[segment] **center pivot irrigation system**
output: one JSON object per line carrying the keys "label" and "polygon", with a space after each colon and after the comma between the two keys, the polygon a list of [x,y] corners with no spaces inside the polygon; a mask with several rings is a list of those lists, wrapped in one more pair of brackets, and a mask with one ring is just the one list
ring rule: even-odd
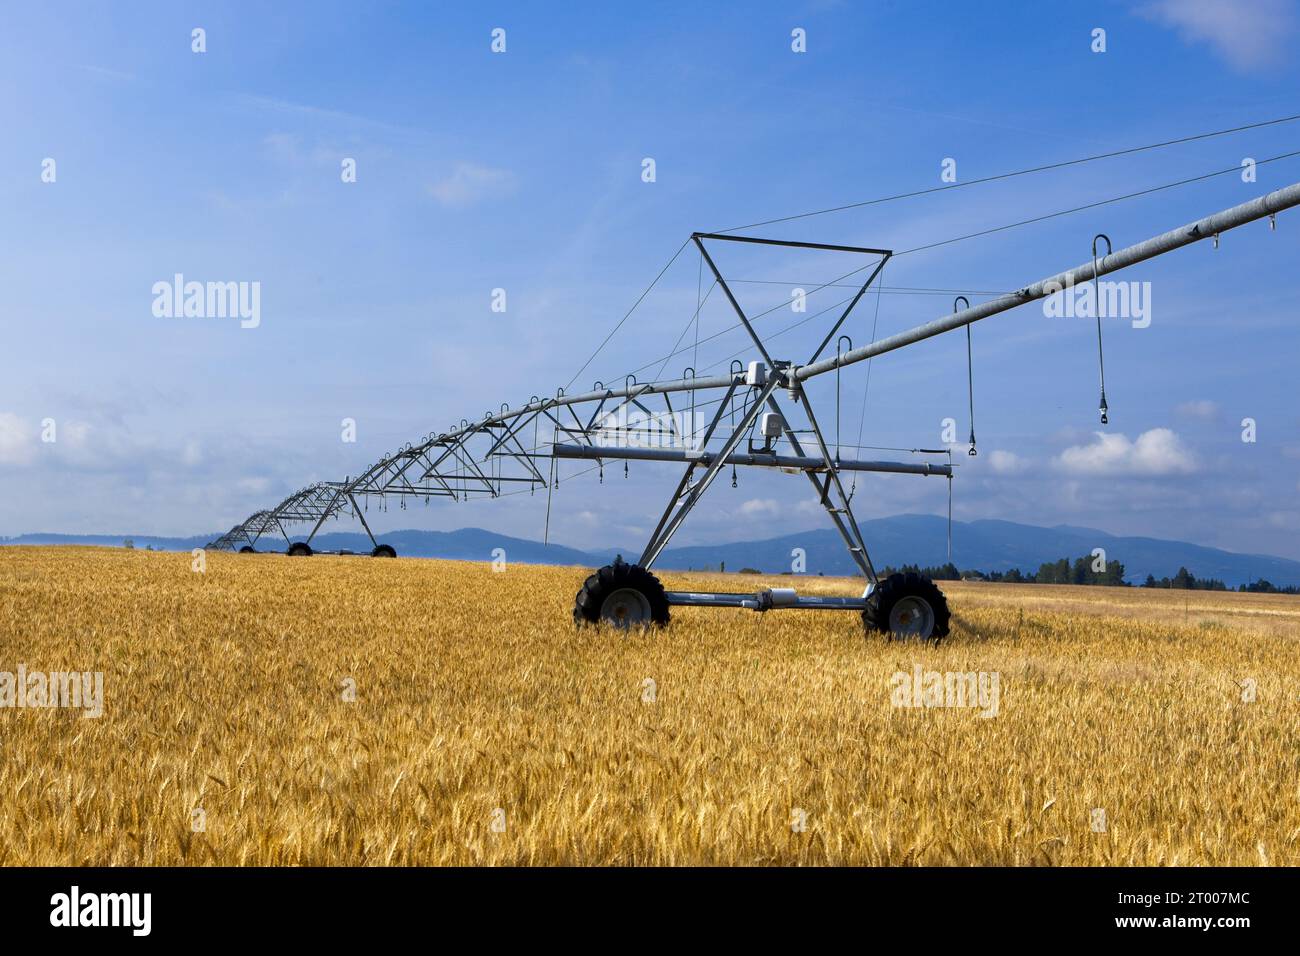
{"label": "center pivot irrigation system", "polygon": [[[867,630],[937,642],[948,632],[949,614],[945,598],[932,581],[916,574],[877,576],[842,481],[844,472],[873,472],[953,477],[951,463],[854,460],[832,452],[804,386],[812,377],[836,373],[842,369],[962,327],[1200,241],[1264,218],[1300,204],[1300,184],[1294,184],[1119,250],[1001,296],[857,348],[839,331],[893,254],[889,250],[696,232],[691,239],[753,344],[753,362],[734,361],[728,374],[702,378],[689,368],[676,380],[638,383],[632,374],[616,387],[597,382],[590,392],[533,398],[520,409],[502,408],[389,454],[355,478],[313,484],[293,494],[270,510],[258,511],[208,546],[251,553],[262,535],[279,531],[292,555],[312,555],[311,542],[326,520],[350,509],[374,544],[373,557],[396,557],[393,547],[377,542],[364,516],[368,499],[397,497],[403,509],[408,499],[500,497],[511,489],[551,489],[559,459],[592,459],[602,471],[606,460],[643,460],[682,463],[686,468],[636,564],[617,560],[588,577],[578,593],[573,614],[577,624],[604,621],[623,626],[667,623],[672,606],[738,607],[761,611],[788,608],[860,612]],[[765,588],[752,593],[667,592],[650,569],[717,477],[730,465],[747,466],[804,474],[868,583],[862,597],[804,596],[789,588]],[[867,258],[866,278],[811,355],[801,364],[773,357],[715,263],[707,245],[718,241],[853,254]],[[610,417],[644,412],[657,434],[647,447],[629,447],[624,433],[608,445]],[[286,525],[312,524],[305,541],[292,541]],[[714,410],[702,430],[694,418],[701,408]],[[676,425],[689,407],[688,430]],[[1106,408],[1103,378],[1101,411],[1104,424]]]}

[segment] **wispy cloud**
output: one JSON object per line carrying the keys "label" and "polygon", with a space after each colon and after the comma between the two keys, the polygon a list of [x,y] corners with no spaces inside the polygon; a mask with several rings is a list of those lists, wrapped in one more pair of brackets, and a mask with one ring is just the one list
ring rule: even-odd
{"label": "wispy cloud", "polygon": [[1024,458],[1012,452],[1003,450],[994,450],[989,454],[988,461],[990,467],[995,474],[1004,475],[1011,475],[1020,473],[1027,469],[1028,463]]}
{"label": "wispy cloud", "polygon": [[120,81],[133,81],[137,79],[136,75],[132,73],[89,64],[77,64],[78,69],[91,73],[98,76]]}
{"label": "wispy cloud", "polygon": [[305,104],[279,98],[256,95],[242,94],[237,97],[237,101],[244,106],[265,112],[275,113],[302,118],[307,118],[347,125],[358,125],[404,133],[418,132],[412,128],[393,124],[355,113]]}
{"label": "wispy cloud", "polygon": [[429,186],[427,191],[440,203],[447,206],[465,206],[484,201],[503,198],[513,192],[517,184],[517,177],[510,170],[498,169],[465,162],[456,165],[451,175]]}
{"label": "wispy cloud", "polygon": [[1203,399],[1185,402],[1178,405],[1175,410],[1180,416],[1206,421],[1212,420],[1218,415],[1219,409],[1215,402]]}

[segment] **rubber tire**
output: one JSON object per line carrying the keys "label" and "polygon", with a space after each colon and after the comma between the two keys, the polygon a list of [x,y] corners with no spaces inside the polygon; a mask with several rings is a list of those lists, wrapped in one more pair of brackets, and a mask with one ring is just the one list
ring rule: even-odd
{"label": "rubber tire", "polygon": [[254,548],[248,545],[244,545],[239,549],[239,553],[243,554],[250,553],[256,553]]}
{"label": "rubber tire", "polygon": [[286,553],[290,556],[311,556],[313,552],[310,546],[305,542],[294,542],[289,547]]}
{"label": "rubber tire", "polygon": [[619,555],[613,564],[603,567],[588,577],[576,596],[573,617],[575,624],[579,626],[600,623],[600,611],[606,597],[618,590],[628,588],[639,591],[648,601],[651,613],[651,623],[657,627],[669,624],[669,606],[664,588],[656,576],[647,569],[637,565],[627,564]]}
{"label": "rubber tire", "polygon": [[395,558],[397,555],[395,549],[391,546],[387,544],[378,544],[371,552],[371,557]]}
{"label": "rubber tire", "polygon": [[867,607],[862,613],[864,628],[868,633],[875,632],[889,634],[889,619],[892,608],[901,598],[914,596],[924,599],[932,608],[935,619],[934,628],[927,640],[937,643],[949,633],[950,613],[945,597],[938,587],[928,578],[913,572],[904,574],[896,573],[881,581],[868,597]]}

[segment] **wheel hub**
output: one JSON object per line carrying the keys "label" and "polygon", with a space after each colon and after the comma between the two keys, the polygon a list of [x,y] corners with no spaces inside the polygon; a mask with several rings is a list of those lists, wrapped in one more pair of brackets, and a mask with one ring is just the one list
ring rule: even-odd
{"label": "wheel hub", "polygon": [[899,600],[890,611],[889,620],[889,629],[891,633],[906,638],[927,639],[934,632],[935,614],[929,603],[920,597],[908,596]]}
{"label": "wheel hub", "polygon": [[648,598],[638,590],[631,588],[621,588],[611,593],[602,603],[600,615],[601,619],[616,627],[625,628],[648,625],[651,621],[651,607]]}

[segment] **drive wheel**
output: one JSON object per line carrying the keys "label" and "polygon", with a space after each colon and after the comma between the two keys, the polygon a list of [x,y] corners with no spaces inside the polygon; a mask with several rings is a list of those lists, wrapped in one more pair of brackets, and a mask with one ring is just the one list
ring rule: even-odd
{"label": "drive wheel", "polygon": [[313,553],[312,548],[305,542],[294,542],[288,547],[287,554],[290,556],[311,556]]}
{"label": "drive wheel", "polygon": [[896,640],[931,641],[936,643],[948,634],[950,614],[945,597],[936,585],[929,579],[913,572],[905,574],[894,574],[879,583],[867,598],[867,607],[862,614],[865,631],[885,633]]}
{"label": "drive wheel", "polygon": [[246,545],[239,548],[239,553],[243,554],[250,553],[255,553],[255,549],[250,545]]}
{"label": "drive wheel", "polygon": [[394,558],[397,556],[394,548],[387,544],[379,544],[371,552],[372,557]]}
{"label": "drive wheel", "polygon": [[643,628],[653,625],[666,625],[669,621],[669,607],[665,590],[655,575],[641,566],[628,564],[619,556],[612,565],[603,567],[588,577],[576,596],[573,614],[575,624],[581,625],[604,622],[620,628]]}

